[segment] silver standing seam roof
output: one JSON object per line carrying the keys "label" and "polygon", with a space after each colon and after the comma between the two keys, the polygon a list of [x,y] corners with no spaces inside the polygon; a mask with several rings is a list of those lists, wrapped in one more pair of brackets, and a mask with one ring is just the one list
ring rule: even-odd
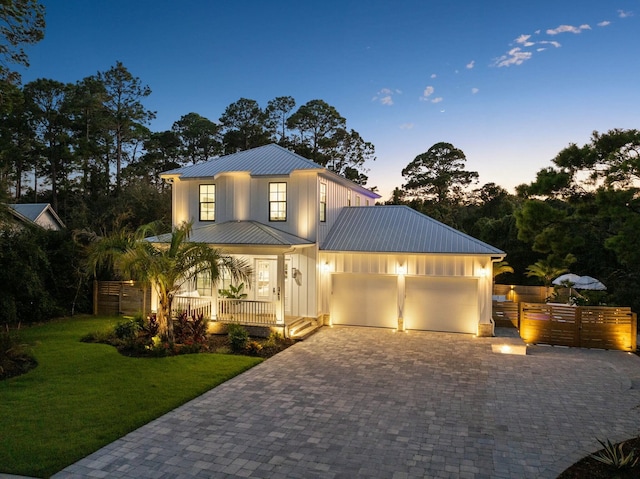
{"label": "silver standing seam roof", "polygon": [[246,172],[253,176],[288,176],[295,171],[315,171],[328,176],[340,183],[347,183],[354,189],[374,199],[381,196],[328,170],[323,166],[305,158],[276,144],[270,144],[224,156],[198,164],[179,168],[161,173],[161,178],[166,179],[177,176],[182,179],[214,178],[223,173],[236,172]]}
{"label": "silver standing seam roof", "polygon": [[[315,244],[308,240],[263,224],[255,221],[229,221],[227,222],[211,224],[193,229],[189,237],[189,241],[199,243],[222,245],[284,246],[309,245]],[[171,239],[171,233],[145,238],[145,240],[154,243],[169,243]]]}
{"label": "silver standing seam roof", "polygon": [[354,252],[407,253],[427,253],[504,256],[504,252],[479,240],[437,221],[406,206],[391,206],[344,207],[320,249],[327,251]]}

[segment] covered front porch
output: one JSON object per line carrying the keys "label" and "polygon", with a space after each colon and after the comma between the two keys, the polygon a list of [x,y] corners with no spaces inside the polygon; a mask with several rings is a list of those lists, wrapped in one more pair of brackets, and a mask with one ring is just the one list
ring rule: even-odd
{"label": "covered front porch", "polygon": [[[234,221],[193,229],[189,241],[208,244],[251,265],[253,272],[251,281],[244,284],[240,292],[235,291],[240,285],[231,283],[229,278],[220,277],[214,282],[205,273],[194,278],[182,287],[173,298],[172,313],[173,317],[186,312],[188,316],[201,315],[215,323],[231,323],[272,328],[282,328],[284,332],[295,330],[300,322],[313,322],[317,314],[316,295],[316,254],[315,243],[255,221]],[[230,292],[239,294],[220,294]]]}
{"label": "covered front porch", "polygon": [[264,301],[241,299],[232,299],[209,297],[197,297],[187,294],[174,296],[172,311],[174,317],[186,313],[188,317],[201,315],[213,323],[211,329],[215,331],[221,329],[218,325],[222,324],[233,323],[249,327],[259,327],[277,331],[281,329],[282,336],[295,339],[303,337],[318,327],[316,320],[298,315],[284,314],[280,321],[277,314],[278,301]]}

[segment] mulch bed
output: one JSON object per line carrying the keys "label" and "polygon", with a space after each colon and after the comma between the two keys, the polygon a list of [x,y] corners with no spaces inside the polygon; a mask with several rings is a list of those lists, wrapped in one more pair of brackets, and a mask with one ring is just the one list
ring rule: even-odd
{"label": "mulch bed", "polygon": [[37,361],[31,356],[27,354],[20,354],[10,357],[12,358],[4,358],[0,363],[0,380],[4,380],[24,374],[37,366]]}
{"label": "mulch bed", "polygon": [[[620,470],[600,462],[589,455],[571,466],[559,475],[557,479],[609,479],[613,478],[626,479],[635,479],[640,478],[640,463],[633,467]],[[640,436],[626,441],[623,450],[626,455],[633,451],[636,457],[640,457]]]}

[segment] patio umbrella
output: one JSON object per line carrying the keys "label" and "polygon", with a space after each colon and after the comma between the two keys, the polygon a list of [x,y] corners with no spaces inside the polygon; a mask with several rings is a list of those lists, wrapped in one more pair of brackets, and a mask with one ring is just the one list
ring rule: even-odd
{"label": "patio umbrella", "polygon": [[561,275],[552,281],[552,284],[557,285],[564,285],[565,283],[569,283],[576,284],[576,283],[581,277],[575,274],[569,273]]}
{"label": "patio umbrella", "polygon": [[590,276],[582,276],[575,282],[573,287],[577,289],[590,290],[605,290],[607,289],[605,285],[597,279]]}

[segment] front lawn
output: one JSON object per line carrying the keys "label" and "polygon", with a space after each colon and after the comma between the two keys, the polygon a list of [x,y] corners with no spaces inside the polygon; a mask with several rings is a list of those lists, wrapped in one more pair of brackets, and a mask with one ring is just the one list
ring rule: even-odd
{"label": "front lawn", "polygon": [[112,328],[120,319],[84,317],[58,320],[21,330],[22,341],[31,345],[39,365],[27,374],[0,382],[0,472],[43,477],[47,477],[105,445],[259,363],[261,358],[223,354],[196,354],[155,358],[134,358],[120,355],[113,346],[80,342],[80,338],[91,332]]}

